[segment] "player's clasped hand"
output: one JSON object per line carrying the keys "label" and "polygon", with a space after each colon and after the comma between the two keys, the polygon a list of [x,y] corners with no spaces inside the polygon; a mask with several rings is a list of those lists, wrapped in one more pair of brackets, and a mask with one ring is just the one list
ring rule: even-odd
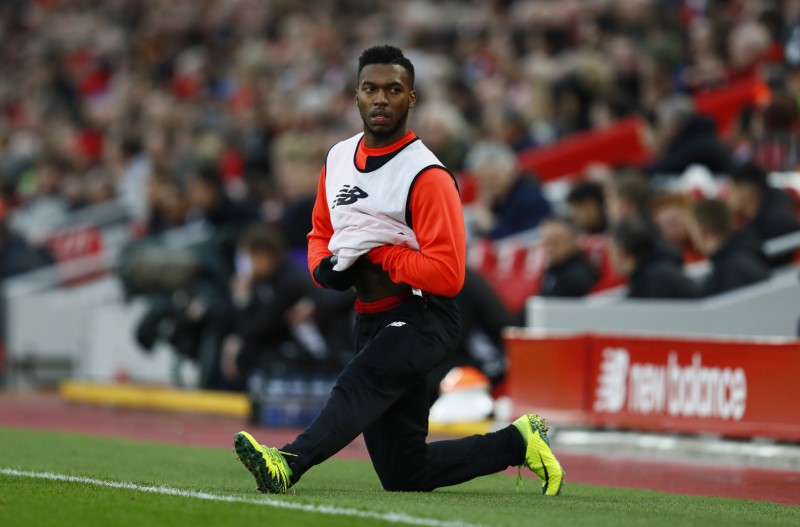
{"label": "player's clasped hand", "polygon": [[317,282],[327,288],[344,291],[352,287],[356,278],[355,265],[343,271],[335,271],[333,268],[337,259],[336,255],[332,255],[323,259],[314,271],[314,277]]}

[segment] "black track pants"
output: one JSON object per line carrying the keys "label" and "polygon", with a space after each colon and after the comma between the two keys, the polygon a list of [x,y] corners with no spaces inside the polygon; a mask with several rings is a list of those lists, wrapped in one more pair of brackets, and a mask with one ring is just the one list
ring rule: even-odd
{"label": "black track pants", "polygon": [[357,318],[357,345],[359,352],[342,372],[325,406],[318,416],[296,440],[281,449],[298,456],[286,456],[293,470],[292,482],[296,482],[307,470],[334,455],[363,432],[373,465],[385,489],[426,491],[459,483],[522,463],[526,445],[513,425],[494,433],[426,444],[428,429],[429,401],[425,382],[428,373],[449,355],[461,330],[457,304],[451,299],[431,296],[424,299],[414,295],[393,310],[372,314],[359,314]]}

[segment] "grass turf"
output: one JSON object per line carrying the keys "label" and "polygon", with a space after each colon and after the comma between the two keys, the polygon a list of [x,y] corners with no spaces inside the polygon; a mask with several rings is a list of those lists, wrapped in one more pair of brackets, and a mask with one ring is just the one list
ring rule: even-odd
{"label": "grass turf", "polygon": [[[538,483],[529,472],[520,493],[515,492],[513,479],[503,475],[482,477],[465,484],[428,493],[390,493],[383,491],[369,463],[333,459],[312,470],[297,487],[297,494],[266,498],[296,503],[326,505],[383,513],[396,512],[416,517],[491,526],[564,525],[623,526],[627,525],[670,526],[800,525],[800,508],[763,502],[702,497],[685,497],[649,491],[567,484],[561,497],[551,498],[538,495]],[[244,503],[213,502],[178,496],[166,496],[78,483],[52,481],[0,474],[0,525],[78,525],[85,527],[116,525],[238,525],[290,525],[294,527],[325,525],[389,525],[383,520],[326,515],[316,512],[287,510]],[[37,432],[0,428],[0,468],[51,472],[114,481],[128,481],[143,485],[159,485],[249,499],[261,499],[249,474],[230,451],[178,446],[50,432]]]}

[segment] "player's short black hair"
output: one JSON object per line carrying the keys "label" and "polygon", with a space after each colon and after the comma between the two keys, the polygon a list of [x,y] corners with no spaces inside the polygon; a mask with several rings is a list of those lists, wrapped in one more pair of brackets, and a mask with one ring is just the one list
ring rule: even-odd
{"label": "player's short black hair", "polygon": [[360,76],[361,72],[365,66],[372,64],[395,64],[404,68],[409,74],[412,89],[414,85],[415,75],[414,66],[398,47],[387,45],[380,45],[371,47],[363,51],[359,58],[358,67],[358,75]]}

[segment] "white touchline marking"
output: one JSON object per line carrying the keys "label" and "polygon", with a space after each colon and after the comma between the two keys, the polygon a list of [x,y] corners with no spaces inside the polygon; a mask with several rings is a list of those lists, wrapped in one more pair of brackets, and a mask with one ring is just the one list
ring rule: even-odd
{"label": "white touchline marking", "polygon": [[25,477],[101,486],[111,488],[211,501],[257,505],[337,516],[347,516],[380,520],[388,522],[434,527],[483,527],[477,524],[468,524],[456,521],[445,521],[411,516],[404,513],[389,512],[383,513],[338,507],[326,505],[316,505],[296,503],[267,497],[253,499],[213,494],[199,491],[185,490],[164,486],[153,486],[141,485],[129,482],[108,481],[86,477],[46,472],[34,472],[0,467],[0,474],[8,476]]}

